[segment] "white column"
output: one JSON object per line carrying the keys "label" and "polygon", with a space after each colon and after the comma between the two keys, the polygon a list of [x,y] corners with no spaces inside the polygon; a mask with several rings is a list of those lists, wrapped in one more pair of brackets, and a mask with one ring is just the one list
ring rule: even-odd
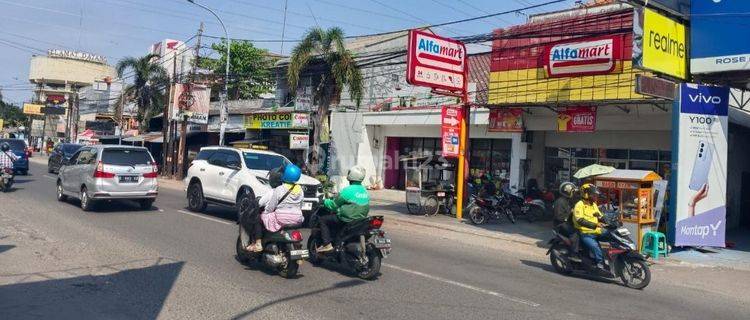
{"label": "white column", "polygon": [[512,145],[511,144],[510,165],[510,170],[509,174],[510,186],[511,190],[519,190],[521,187],[520,175],[521,165],[521,155],[523,151],[520,149],[526,145],[521,142],[521,133],[512,133],[511,139]]}

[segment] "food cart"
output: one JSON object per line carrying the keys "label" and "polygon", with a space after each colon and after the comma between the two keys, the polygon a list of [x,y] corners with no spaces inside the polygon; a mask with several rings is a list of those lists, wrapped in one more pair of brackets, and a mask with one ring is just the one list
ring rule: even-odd
{"label": "food cart", "polygon": [[444,171],[453,172],[453,165],[449,162],[442,158],[424,157],[408,157],[400,160],[405,171],[405,184],[407,209],[410,214],[426,214],[433,215],[438,212],[441,204],[438,199],[437,192],[446,192],[441,190],[441,182],[444,182],[443,178],[453,179],[452,173],[446,177],[441,173]]}
{"label": "food cart", "polygon": [[640,243],[644,234],[655,228],[657,224],[655,205],[657,185],[663,185],[655,182],[662,181],[662,177],[653,171],[639,170],[623,170],[617,169],[610,173],[596,176],[590,178],[602,194],[599,203],[605,211],[618,213],[623,224],[632,234],[637,247],[640,248]]}

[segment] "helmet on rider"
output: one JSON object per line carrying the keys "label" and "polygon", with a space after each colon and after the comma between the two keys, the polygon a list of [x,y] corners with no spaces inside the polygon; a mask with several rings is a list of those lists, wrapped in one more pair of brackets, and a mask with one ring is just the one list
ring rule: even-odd
{"label": "helmet on rider", "polygon": [[365,178],[366,172],[365,168],[359,165],[355,165],[354,167],[350,168],[347,174],[347,180],[351,182],[362,182]]}
{"label": "helmet on rider", "polygon": [[581,197],[585,200],[591,201],[595,201],[597,200],[600,193],[598,189],[595,185],[588,183],[587,183],[582,186],[580,190],[581,194]]}
{"label": "helmet on rider", "polygon": [[578,191],[576,185],[571,182],[563,182],[559,187],[559,193],[565,197],[569,198],[573,197],[575,192]]}
{"label": "helmet on rider", "polygon": [[2,142],[4,143],[0,144],[0,150],[3,150],[1,151],[6,152],[10,150],[10,145],[6,142]]}
{"label": "helmet on rider", "polygon": [[301,175],[301,169],[297,166],[293,164],[287,164],[284,169],[284,172],[282,176],[282,181],[286,183],[295,183],[300,179]]}

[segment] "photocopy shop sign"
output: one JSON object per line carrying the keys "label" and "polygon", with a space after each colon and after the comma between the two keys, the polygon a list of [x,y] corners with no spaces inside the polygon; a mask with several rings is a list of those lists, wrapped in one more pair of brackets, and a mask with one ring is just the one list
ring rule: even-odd
{"label": "photocopy shop sign", "polygon": [[302,113],[258,113],[245,116],[245,129],[306,129],[309,125],[309,115]]}
{"label": "photocopy shop sign", "polygon": [[456,92],[465,92],[467,75],[467,57],[465,45],[459,41],[434,35],[427,32],[416,30],[410,30],[409,34],[407,60],[407,82],[412,85],[428,87]]}
{"label": "photocopy shop sign", "polygon": [[545,67],[548,77],[567,77],[606,74],[619,72],[622,66],[616,62],[622,59],[622,36],[607,36],[584,40],[560,42],[546,47],[543,57]]}

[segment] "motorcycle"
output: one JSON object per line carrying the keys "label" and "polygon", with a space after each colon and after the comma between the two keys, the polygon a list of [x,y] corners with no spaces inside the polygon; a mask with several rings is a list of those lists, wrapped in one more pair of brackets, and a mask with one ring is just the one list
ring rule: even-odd
{"label": "motorcycle", "polygon": [[3,168],[1,169],[0,170],[0,190],[2,190],[2,192],[9,192],[14,182],[14,175],[13,168]]}
{"label": "motorcycle", "polygon": [[513,212],[510,198],[504,192],[499,195],[488,198],[483,198],[476,195],[470,195],[470,201],[467,207],[469,214],[469,219],[473,224],[478,225],[484,224],[488,219],[499,219],[504,215],[512,223],[516,222],[515,214]]}
{"label": "motorcycle", "polygon": [[323,208],[311,216],[311,234],[306,245],[310,252],[309,261],[314,265],[320,265],[326,261],[332,261],[349,267],[360,278],[365,280],[374,279],[379,273],[382,259],[386,258],[391,253],[391,240],[381,228],[384,220],[383,216],[373,216],[347,223],[336,230],[331,230],[333,236],[333,250],[325,253],[317,253],[315,249],[322,245],[319,215],[331,212]]}
{"label": "motorcycle", "polygon": [[441,184],[438,188],[433,195],[428,196],[425,203],[436,203],[437,205],[433,207],[427,206],[431,209],[425,210],[427,215],[433,216],[442,211],[445,214],[455,216],[456,211],[455,188],[453,184]]}
{"label": "motorcycle", "polygon": [[[651,273],[645,257],[638,252],[635,244],[630,237],[630,231],[623,227],[616,215],[607,214],[605,218],[605,227],[610,233],[609,246],[602,249],[605,262],[606,274],[602,274],[598,270],[592,254],[582,244],[574,246],[570,237],[564,235],[554,230],[554,238],[549,241],[550,249],[546,252],[550,257],[550,261],[554,269],[560,274],[569,275],[575,272],[598,275],[613,279],[618,278],[628,287],[635,289],[643,289],[650,283]],[[574,247],[580,247],[579,251],[574,253]]]}
{"label": "motorcycle", "polygon": [[263,251],[259,252],[250,252],[245,249],[250,241],[248,236],[244,229],[240,219],[238,219],[239,233],[236,242],[236,254],[238,261],[244,264],[254,261],[265,265],[274,269],[284,278],[292,278],[297,275],[299,266],[303,260],[309,257],[309,251],[302,248],[303,237],[300,231],[296,230],[296,226],[290,226],[276,232],[263,231],[262,240]]}

